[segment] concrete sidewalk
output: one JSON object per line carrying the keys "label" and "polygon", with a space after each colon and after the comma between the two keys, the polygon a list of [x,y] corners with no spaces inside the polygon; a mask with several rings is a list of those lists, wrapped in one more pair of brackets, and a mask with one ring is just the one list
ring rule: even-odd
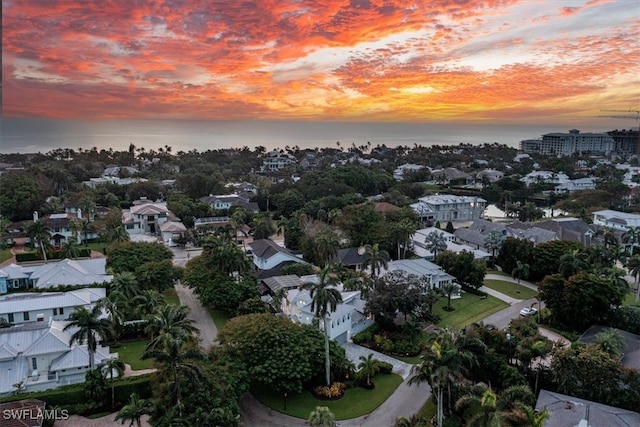
{"label": "concrete sidewalk", "polygon": [[344,346],[347,358],[357,366],[360,361],[359,357],[362,356],[366,357],[372,353],[374,358],[384,362],[389,363],[394,366],[392,372],[402,376],[403,380],[405,380],[409,377],[411,369],[413,365],[394,358],[385,354],[376,351],[363,346],[347,342]]}

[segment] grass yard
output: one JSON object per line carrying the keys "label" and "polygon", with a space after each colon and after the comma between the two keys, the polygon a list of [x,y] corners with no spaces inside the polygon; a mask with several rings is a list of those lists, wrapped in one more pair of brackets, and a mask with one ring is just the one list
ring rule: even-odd
{"label": "grass yard", "polygon": [[486,273],[488,274],[492,274],[497,275],[508,277],[512,277],[511,275],[502,271],[490,269],[487,269]]}
{"label": "grass yard", "polygon": [[435,402],[433,396],[427,400],[427,401],[419,411],[416,415],[421,418],[425,420],[431,420],[432,417],[436,416],[437,412],[437,407]]}
{"label": "grass yard", "polygon": [[133,370],[140,370],[153,368],[153,360],[151,359],[142,360],[140,357],[144,351],[149,342],[148,340],[141,340],[137,341],[124,342],[118,348],[110,347],[114,350],[118,352],[120,360],[130,365]]}
{"label": "grass yard", "polygon": [[440,299],[433,309],[434,313],[440,316],[441,320],[437,326],[447,326],[460,329],[469,324],[479,321],[488,316],[507,307],[508,304],[492,296],[482,297],[468,293],[463,293],[461,298],[451,300],[451,306],[456,310],[449,312],[444,310],[447,305],[446,298]]}
{"label": "grass yard", "polygon": [[[484,285],[494,290],[509,296],[516,299],[527,299],[534,298],[537,294],[537,292],[529,288],[522,285],[519,286],[515,283],[500,280],[496,280],[486,279],[484,281]],[[517,288],[521,292],[515,292]]]}
{"label": "grass yard", "polygon": [[207,307],[212,318],[218,330],[220,330],[227,323],[230,318],[228,315],[220,310],[212,309]]}
{"label": "grass yard", "polygon": [[[99,252],[103,254],[104,254],[105,248],[109,246],[109,244],[104,242],[88,242],[86,247],[90,248],[93,251]],[[85,247],[84,242],[83,244],[82,242],[81,247]]]}
{"label": "grass yard", "polygon": [[[633,290],[631,292],[627,293],[623,301],[623,305],[626,306],[632,306],[636,305],[640,306],[640,301],[637,305],[635,301],[636,299],[636,292],[637,291]],[[636,285],[631,285],[632,287]]]}
{"label": "grass yard", "polygon": [[376,386],[374,390],[367,390],[360,387],[348,389],[343,397],[337,401],[319,400],[315,399],[309,391],[287,397],[287,410],[284,409],[284,396],[265,387],[257,386],[251,388],[252,394],[265,405],[277,411],[288,415],[306,420],[311,412],[318,406],[327,406],[335,416],[336,420],[341,420],[355,418],[370,413],[384,402],[396,389],[403,381],[399,375],[393,374],[378,374],[372,379]]}
{"label": "grass yard", "polygon": [[13,254],[12,254],[10,249],[4,249],[0,250],[0,262],[3,262],[13,257]]}
{"label": "grass yard", "polygon": [[167,304],[171,304],[179,306],[181,304],[176,292],[175,288],[171,288],[167,289],[162,293],[164,300]]}

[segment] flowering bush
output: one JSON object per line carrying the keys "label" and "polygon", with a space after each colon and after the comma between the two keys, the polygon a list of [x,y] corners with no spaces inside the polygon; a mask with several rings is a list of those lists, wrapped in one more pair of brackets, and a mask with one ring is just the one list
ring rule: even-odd
{"label": "flowering bush", "polygon": [[330,399],[337,399],[343,396],[346,390],[346,385],[340,382],[336,382],[329,386],[320,386],[314,387],[313,391],[314,395],[318,396],[319,398]]}

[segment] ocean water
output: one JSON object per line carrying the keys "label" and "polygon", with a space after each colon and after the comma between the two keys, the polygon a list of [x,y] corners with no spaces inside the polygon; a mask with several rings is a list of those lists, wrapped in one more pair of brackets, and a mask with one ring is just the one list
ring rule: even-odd
{"label": "ocean water", "polygon": [[[249,147],[263,146],[269,149],[297,146],[301,148],[336,147],[336,142],[346,149],[353,144],[357,146],[370,142],[372,146],[384,144],[389,147],[421,145],[456,145],[460,143],[480,144],[497,142],[518,148],[520,140],[539,138],[542,134],[552,132],[566,132],[573,126],[543,125],[508,125],[455,123],[401,123],[250,121],[172,120],[99,120],[24,118],[0,118],[0,153],[16,153],[47,152],[55,148],[89,149],[93,147],[100,149],[127,150],[130,144],[150,150],[171,146],[173,152],[183,151]],[[603,132],[601,127],[590,129],[583,125],[581,131]]]}

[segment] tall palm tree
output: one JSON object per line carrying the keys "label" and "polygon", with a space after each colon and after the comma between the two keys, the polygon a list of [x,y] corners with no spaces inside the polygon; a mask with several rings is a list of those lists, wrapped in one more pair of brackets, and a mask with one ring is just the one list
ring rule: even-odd
{"label": "tall palm tree", "polygon": [[160,294],[156,291],[152,289],[147,289],[142,291],[139,295],[135,296],[132,301],[137,311],[138,315],[143,317],[151,314],[164,304],[164,300]]}
{"label": "tall palm tree", "polygon": [[271,217],[268,213],[264,213],[258,215],[253,218],[252,225],[252,232],[255,240],[267,239],[271,236],[276,233],[276,228]]}
{"label": "tall palm tree", "polygon": [[144,351],[141,357],[143,359],[154,358],[161,366],[161,376],[165,378],[169,377],[173,387],[173,399],[178,408],[182,408],[181,397],[181,375],[186,375],[190,381],[197,383],[203,377],[203,371],[199,364],[193,362],[198,361],[205,360],[206,356],[193,346],[182,336],[175,337],[170,333],[165,333],[161,344]]}
{"label": "tall palm tree", "polygon": [[126,308],[125,306],[127,300],[122,295],[112,291],[109,297],[101,298],[97,303],[100,307],[106,311],[110,324],[111,332],[111,336],[117,344],[118,342],[123,330],[125,321],[125,317],[124,313]]}
{"label": "tall palm tree", "polygon": [[309,290],[311,301],[311,310],[315,312],[315,317],[323,320],[325,343],[325,370],[327,386],[331,385],[330,376],[329,332],[329,319],[328,315],[336,310],[338,304],[342,302],[342,297],[339,291],[335,287],[337,280],[331,273],[331,269],[327,266],[320,270],[317,283],[311,282],[303,283],[300,288],[304,290]]}
{"label": "tall palm tree", "polygon": [[48,260],[47,259],[47,253],[51,251],[52,247],[50,242],[51,236],[50,230],[46,224],[43,220],[38,219],[38,220],[32,222],[27,226],[26,233],[34,247],[40,247],[44,261]]}
{"label": "tall palm tree", "polygon": [[386,250],[380,249],[379,244],[378,243],[371,245],[367,243],[364,247],[364,251],[365,259],[363,265],[364,270],[369,267],[371,268],[371,277],[376,278],[380,271],[381,267],[388,268],[388,261],[390,258],[389,254]]}
{"label": "tall palm tree", "polygon": [[83,238],[82,240],[86,247],[87,245],[88,247],[88,234],[95,232],[95,227],[92,221],[88,218],[83,218],[80,223],[81,227],[81,231]]}
{"label": "tall palm tree", "polygon": [[587,254],[583,252],[578,249],[572,251],[564,254],[559,258],[559,273],[561,274],[566,278],[567,278],[581,271],[588,270],[589,265],[586,259]]}
{"label": "tall palm tree", "polygon": [[108,243],[125,242],[129,241],[130,239],[129,235],[126,230],[124,225],[117,225],[117,226],[107,229],[106,234],[105,232],[105,237]]}
{"label": "tall palm tree", "polygon": [[170,335],[175,338],[179,338],[186,342],[193,339],[193,335],[197,330],[193,325],[193,320],[187,318],[187,307],[183,306],[178,307],[174,305],[164,305],[157,310],[153,315],[147,318],[147,325],[144,331],[150,335],[150,341],[146,349],[153,349],[161,346],[164,342],[164,335]]}
{"label": "tall palm tree", "polygon": [[122,377],[125,371],[125,366],[124,362],[116,358],[110,358],[103,361],[102,369],[103,375],[108,376],[110,380],[111,388],[111,406],[113,410],[115,403],[115,397],[114,376],[114,372],[116,377]]}
{"label": "tall palm tree", "polygon": [[103,341],[109,339],[112,334],[111,323],[106,319],[101,317],[102,314],[100,305],[96,304],[91,310],[81,306],[76,308],[72,314],[68,318],[69,322],[62,330],[76,329],[71,336],[69,346],[76,342],[82,345],[86,342],[89,355],[89,369],[94,369],[95,365],[94,361],[98,343],[98,341]]}
{"label": "tall palm tree", "polygon": [[319,262],[324,266],[328,266],[336,259],[339,242],[337,238],[332,232],[328,231],[320,234],[316,237],[315,242],[315,249]]}
{"label": "tall palm tree", "polygon": [[151,402],[144,399],[139,399],[138,395],[133,392],[130,396],[128,404],[121,409],[115,418],[116,421],[120,420],[122,424],[129,420],[129,427],[131,427],[135,424],[137,427],[141,427],[141,417],[150,413],[152,408]]}
{"label": "tall palm tree", "polygon": [[81,241],[80,239],[81,225],[79,220],[74,218],[69,221],[68,227],[72,234],[73,239],[77,242],[75,243],[80,243]]}
{"label": "tall palm tree", "polygon": [[506,238],[500,231],[494,230],[487,235],[484,241],[484,245],[486,249],[490,250],[492,254],[492,264],[495,268],[496,253],[500,251],[506,239]]}
{"label": "tall palm tree", "polygon": [[328,407],[324,406],[317,406],[315,410],[311,412],[307,420],[308,424],[313,427],[333,427],[336,425],[335,418],[334,414],[330,411]]}
{"label": "tall palm tree", "polygon": [[626,267],[629,271],[629,273],[633,276],[635,280],[636,294],[635,303],[637,304],[640,298],[640,288],[639,284],[640,268],[640,255],[634,255],[628,259],[626,263]]}
{"label": "tall palm tree", "polygon": [[476,338],[466,335],[459,330],[448,328],[441,328],[428,336],[428,347],[421,357],[421,362],[412,368],[413,375],[410,380],[410,384],[423,382],[427,382],[435,393],[437,408],[437,426],[442,427],[444,410],[443,404],[444,400],[444,390],[448,389],[450,397],[451,385],[463,378],[465,372],[475,361],[473,350],[481,350],[485,348],[484,344]]}
{"label": "tall palm tree", "polygon": [[242,227],[245,225],[244,213],[240,210],[236,210],[229,218],[229,223],[234,231],[234,240],[237,241],[238,239],[238,233],[241,232],[243,236],[242,240],[243,248],[246,253],[246,243],[245,241],[247,236]]}
{"label": "tall palm tree", "polygon": [[522,278],[526,279],[529,275],[530,268],[529,264],[522,262],[518,260],[516,265],[512,271],[512,277],[517,280],[517,285],[516,292],[519,293],[520,291],[519,286],[520,288],[520,282]]}
{"label": "tall palm tree", "polygon": [[442,251],[446,250],[447,246],[446,241],[442,232],[437,231],[433,231],[425,237],[425,245],[426,249],[432,252],[434,260],[438,253]]}
{"label": "tall palm tree", "polygon": [[116,274],[110,284],[110,292],[117,292],[123,296],[126,301],[132,301],[136,296],[140,294],[140,290],[138,282],[136,277],[134,273],[126,271],[121,273]]}
{"label": "tall palm tree", "polygon": [[373,358],[374,354],[370,352],[366,357],[363,355],[359,357],[360,362],[358,363],[357,367],[363,375],[366,375],[366,382],[367,386],[371,386],[371,377],[378,373],[380,368],[380,364],[378,360]]}
{"label": "tall palm tree", "polygon": [[[407,249],[410,245],[412,236],[415,234],[417,227],[411,220],[407,218],[403,218],[398,222],[393,224],[391,228],[391,235],[393,240],[396,244],[397,250],[397,259],[405,258],[406,256]],[[401,247],[402,249],[402,255],[401,252]]]}
{"label": "tall palm tree", "polygon": [[447,296],[447,311],[453,311],[453,310],[451,306],[451,297],[459,291],[460,287],[458,284],[452,282],[450,283],[446,283],[441,286],[440,289],[443,295]]}
{"label": "tall palm tree", "polygon": [[622,234],[621,238],[623,243],[631,246],[630,254],[631,252],[632,256],[635,252],[635,247],[640,246],[640,227],[630,227]]}
{"label": "tall palm tree", "polygon": [[61,247],[60,252],[61,257],[66,258],[73,259],[78,257],[80,248],[78,243],[74,238],[69,238],[63,243]]}

